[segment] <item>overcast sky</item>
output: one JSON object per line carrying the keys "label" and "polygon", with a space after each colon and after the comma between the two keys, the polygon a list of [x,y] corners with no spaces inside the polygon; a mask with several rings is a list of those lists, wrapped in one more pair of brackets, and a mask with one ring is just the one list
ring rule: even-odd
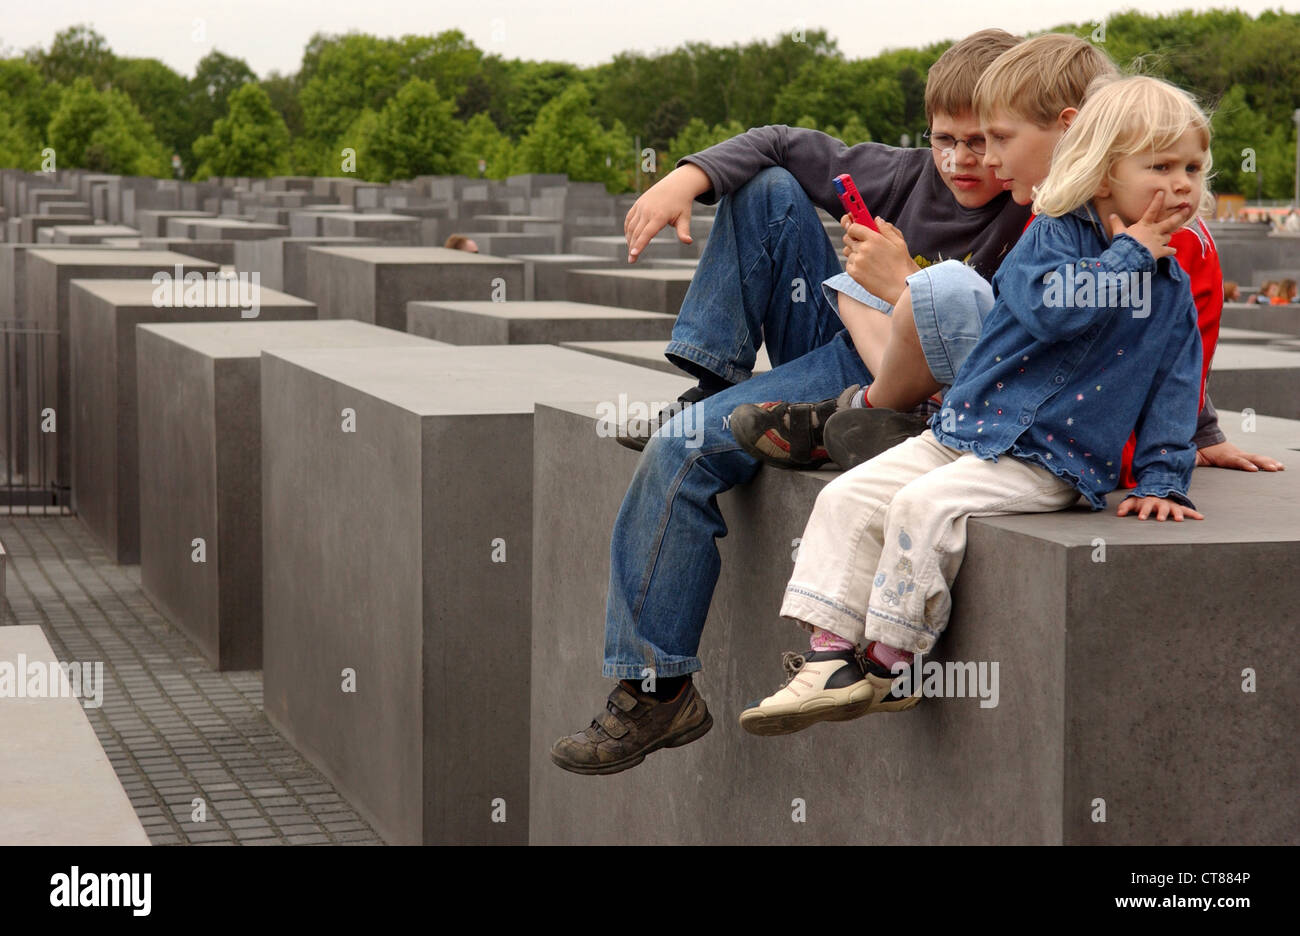
{"label": "overcast sky", "polygon": [[650,0],[644,3],[603,0],[471,0],[461,3],[421,0],[62,0],[44,3],[4,0],[0,26],[0,50],[8,56],[34,45],[48,47],[56,31],[78,23],[92,24],[118,56],[158,58],[183,74],[192,75],[197,60],[214,48],[247,61],[259,76],[297,71],[305,44],[314,32],[339,33],[355,30],[375,35],[432,34],[458,27],[483,50],[510,58],[561,60],[585,66],[610,60],[619,51],[669,49],[689,40],[721,45],[773,37],[799,28],[826,28],[848,58],[869,57],[886,48],[918,46],[963,35],[987,26],[1031,32],[1066,23],[1098,20],[1113,12],[1131,8],[1150,13],[1231,6],[1255,15],[1266,9],[1300,10],[1300,0],[1286,2],[1184,3],[1150,0],[898,0],[825,0],[795,4],[787,0],[749,0],[740,4],[712,0]]}

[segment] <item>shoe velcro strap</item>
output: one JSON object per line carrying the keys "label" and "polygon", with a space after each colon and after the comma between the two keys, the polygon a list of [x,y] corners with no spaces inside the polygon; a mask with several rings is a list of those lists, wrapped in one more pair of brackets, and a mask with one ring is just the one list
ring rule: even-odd
{"label": "shoe velcro strap", "polygon": [[620,739],[630,732],[630,727],[626,724],[612,712],[606,711],[600,715],[597,720],[600,726],[608,736],[614,739]]}
{"label": "shoe velcro strap", "polygon": [[789,446],[789,459],[797,465],[810,462],[813,445],[812,408],[808,406],[793,406],[782,404],[785,408],[782,420],[789,426],[782,433]]}
{"label": "shoe velcro strap", "polygon": [[638,705],[638,700],[619,684],[610,695],[609,700],[620,710],[626,712],[631,712]]}

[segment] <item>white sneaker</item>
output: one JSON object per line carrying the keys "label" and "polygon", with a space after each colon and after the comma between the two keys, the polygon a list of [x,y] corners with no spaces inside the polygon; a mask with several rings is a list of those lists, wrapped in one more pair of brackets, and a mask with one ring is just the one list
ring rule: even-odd
{"label": "white sneaker", "polygon": [[854,650],[831,651],[819,650],[802,653],[784,652],[782,662],[789,678],[776,693],[746,707],[739,717],[740,725],[750,733],[763,736],[792,733],[821,721],[845,720],[865,715],[876,700],[880,689],[864,673]]}

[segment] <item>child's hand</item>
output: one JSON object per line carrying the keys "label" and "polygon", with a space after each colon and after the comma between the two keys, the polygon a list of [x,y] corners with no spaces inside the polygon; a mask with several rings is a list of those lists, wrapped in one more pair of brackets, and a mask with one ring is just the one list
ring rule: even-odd
{"label": "child's hand", "polygon": [[1142,217],[1133,226],[1125,226],[1118,214],[1110,213],[1109,220],[1113,237],[1126,233],[1144,245],[1156,260],[1176,254],[1176,250],[1168,246],[1171,234],[1184,224],[1196,212],[1194,206],[1177,211],[1168,218],[1162,221],[1157,220],[1163,211],[1165,198],[1164,190],[1156,192]]}
{"label": "child's hand", "polygon": [[875,219],[879,233],[853,221],[850,215],[846,214],[841,217],[841,225],[845,228],[844,253],[847,259],[846,272],[867,290],[892,304],[896,304],[906,284],[906,277],[920,269],[913,259],[902,234],[896,227],[880,218]]}
{"label": "child's hand", "polygon": [[1163,521],[1169,516],[1180,522],[1186,517],[1203,520],[1203,515],[1197,511],[1169,499],[1152,496],[1139,498],[1132,495],[1120,502],[1116,515],[1122,517],[1137,511],[1139,519],[1146,520],[1154,511],[1158,520]]}

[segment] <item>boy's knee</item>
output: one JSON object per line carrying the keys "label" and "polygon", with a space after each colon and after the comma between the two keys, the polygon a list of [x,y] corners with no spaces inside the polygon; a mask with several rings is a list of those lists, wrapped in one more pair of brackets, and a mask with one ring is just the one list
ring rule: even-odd
{"label": "boy's knee", "polygon": [[808,197],[795,177],[784,167],[769,167],[760,171],[734,194],[739,198],[747,198],[760,197],[768,201],[791,202],[796,200],[809,201]]}

